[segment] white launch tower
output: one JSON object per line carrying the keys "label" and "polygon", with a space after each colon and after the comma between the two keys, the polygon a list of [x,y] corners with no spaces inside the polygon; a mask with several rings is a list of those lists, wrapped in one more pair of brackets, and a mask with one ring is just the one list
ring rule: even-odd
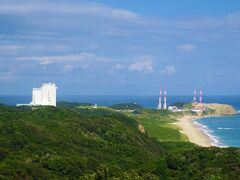
{"label": "white launch tower", "polygon": [[167,92],[165,88],[164,92],[164,102],[162,106],[162,91],[160,88],[160,95],[158,103],[157,109],[165,109],[166,111],[167,107]]}
{"label": "white launch tower", "polygon": [[196,95],[197,97],[197,92],[195,88],[194,90],[194,92],[193,103],[196,104],[197,102],[197,98]]}
{"label": "white launch tower", "polygon": [[164,95],[164,102],[163,109],[165,109],[166,111],[167,107],[167,92],[165,88]]}
{"label": "white launch tower", "polygon": [[202,95],[202,90],[200,90],[200,92],[199,103],[202,103],[203,100]]}
{"label": "white launch tower", "polygon": [[160,88],[160,95],[157,109],[162,109],[162,90]]}

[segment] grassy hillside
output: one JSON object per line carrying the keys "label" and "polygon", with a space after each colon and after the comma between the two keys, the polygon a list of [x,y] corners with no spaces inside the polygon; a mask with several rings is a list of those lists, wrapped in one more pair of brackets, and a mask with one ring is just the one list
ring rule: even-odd
{"label": "grassy hillside", "polygon": [[177,102],[173,104],[170,106],[175,106],[180,109],[191,109],[192,108],[192,104],[194,103],[184,102]]}
{"label": "grassy hillside", "polygon": [[0,126],[0,137],[1,141],[0,152],[1,161],[0,168],[0,177],[22,176],[25,177],[29,176],[58,177],[64,176],[69,177],[78,177],[87,174],[91,174],[97,171],[101,166],[108,167],[108,164],[111,164],[111,168],[126,170],[131,169],[141,169],[143,164],[147,165],[155,160],[162,151],[160,146],[154,139],[150,139],[147,135],[140,132],[137,127],[137,123],[121,114],[106,113],[100,116],[93,113],[89,116],[85,115],[81,115],[75,112],[62,108],[43,107],[39,108],[22,110],[14,108],[1,107]]}
{"label": "grassy hillside", "polygon": [[172,112],[164,110],[150,109],[143,109],[141,110],[137,110],[131,113],[127,113],[125,112],[126,115],[135,119],[141,124],[142,124],[147,131],[150,135],[150,136],[155,138],[160,141],[187,141],[187,137],[180,133],[178,128],[170,123],[176,122],[175,121],[174,116],[176,116]]}
{"label": "grassy hillside", "polygon": [[[149,110],[143,109],[132,112],[117,112],[108,108],[103,109],[79,108],[79,104],[65,104],[56,108],[52,107],[40,107],[36,108],[24,107],[19,108],[4,106],[0,106],[0,179],[109,179],[194,179],[240,179],[240,150],[236,148],[229,148],[225,149],[215,148],[201,148],[185,141],[185,140],[174,127],[167,124],[174,121],[172,114],[167,111]],[[143,134],[139,129],[139,123],[142,123],[146,131]]]}
{"label": "grassy hillside", "polygon": [[230,115],[235,114],[237,113],[233,106],[224,104],[207,104],[208,107],[210,111],[212,111],[213,114],[220,115]]}
{"label": "grassy hillside", "polygon": [[135,103],[127,103],[125,104],[118,104],[110,106],[112,109],[119,110],[139,110],[144,108],[142,106]]}

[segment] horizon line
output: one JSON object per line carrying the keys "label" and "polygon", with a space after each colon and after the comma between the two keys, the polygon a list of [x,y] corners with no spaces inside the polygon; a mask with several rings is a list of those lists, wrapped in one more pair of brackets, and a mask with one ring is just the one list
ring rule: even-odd
{"label": "horizon line", "polygon": [[[132,94],[59,94],[56,96],[159,96],[159,94],[134,94],[136,95]],[[240,96],[240,94],[204,94],[203,97],[206,96]],[[33,95],[29,94],[0,94],[0,96],[30,96],[30,97]],[[193,94],[169,94],[166,96],[193,96]]]}

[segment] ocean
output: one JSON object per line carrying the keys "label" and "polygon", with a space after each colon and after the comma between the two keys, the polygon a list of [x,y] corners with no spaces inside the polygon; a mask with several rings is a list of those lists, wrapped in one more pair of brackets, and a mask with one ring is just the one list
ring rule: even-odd
{"label": "ocean", "polygon": [[221,147],[226,147],[230,146],[235,147],[240,147],[240,114],[236,115],[219,117],[215,117],[203,118],[196,121],[195,123],[199,125],[204,132],[204,133],[210,137],[212,141],[212,145],[218,146]]}
{"label": "ocean", "polygon": [[[204,118],[200,119],[195,122],[197,124],[201,127],[205,134],[209,136],[212,140],[214,145],[222,147],[231,146],[236,147],[240,147],[240,115],[233,115],[235,116],[214,117]],[[158,96],[126,96],[120,95],[122,96],[113,95],[109,96],[99,95],[94,96],[92,95],[58,95],[58,101],[79,102],[85,102],[97,104],[107,106],[115,104],[133,102],[141,105],[147,108],[156,108],[158,101]],[[202,100],[206,103],[217,103],[228,104],[234,106],[237,111],[240,112],[240,96],[204,96]],[[31,96],[0,96],[0,103],[9,105],[13,105],[27,103],[31,102]],[[193,96],[168,96],[168,106],[176,102],[188,102],[192,101]]]}

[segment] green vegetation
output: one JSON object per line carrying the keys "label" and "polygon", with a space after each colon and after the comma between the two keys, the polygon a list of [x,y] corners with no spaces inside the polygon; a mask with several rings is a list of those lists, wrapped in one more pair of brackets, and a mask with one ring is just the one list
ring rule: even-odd
{"label": "green vegetation", "polygon": [[66,102],[62,101],[64,102],[59,102],[58,101],[57,106],[59,106],[67,108],[71,108],[80,107],[81,106],[82,107],[86,107],[87,105],[87,107],[95,105],[91,103],[76,103],[72,102],[74,103],[68,102]]}
{"label": "green vegetation", "polygon": [[234,108],[233,106],[224,104],[207,104],[209,112],[212,113],[214,113],[216,115],[229,115],[236,114],[237,112]]}
{"label": "green vegetation", "polygon": [[187,139],[185,136],[180,133],[178,128],[170,123],[176,122],[174,118],[175,114],[171,112],[166,110],[148,109],[144,109],[140,110],[137,110],[132,113],[125,113],[125,114],[134,119],[144,126],[144,127],[150,135],[150,136],[155,138],[160,141],[186,141]]}
{"label": "green vegetation", "polygon": [[192,103],[184,102],[177,102],[173,104],[170,106],[175,106],[179,109],[191,109],[192,107]]}
{"label": "green vegetation", "polygon": [[110,111],[107,113],[101,110],[93,110],[96,112],[88,114],[86,111],[83,113],[78,113],[61,107],[57,108],[49,107],[40,107],[23,111],[16,108],[8,108],[4,106],[1,111],[0,124],[0,137],[1,141],[0,150],[0,172],[1,178],[19,177],[58,178],[64,176],[70,178],[75,178],[87,176],[91,176],[96,177],[101,176],[105,176],[106,170],[114,173],[107,176],[119,176],[124,172],[128,175],[128,169],[142,171],[142,165],[147,166],[157,159],[162,150],[160,144],[146,135],[141,133],[137,128],[137,122],[119,113],[114,113]]}
{"label": "green vegetation", "polygon": [[125,104],[118,104],[111,106],[112,109],[119,110],[140,110],[144,108],[142,106],[135,103],[127,103]]}
{"label": "green vegetation", "polygon": [[[115,179],[207,179],[240,179],[240,149],[236,148],[202,148],[186,141],[186,138],[181,135],[176,127],[168,123],[174,122],[175,115],[171,112],[160,110],[142,109],[138,109],[132,112],[128,111],[121,112],[108,108],[79,108],[82,104],[60,103],[57,108],[51,107],[12,107],[1,105],[0,108],[0,179]],[[143,125],[146,131],[143,134],[139,129],[139,123]]]}
{"label": "green vegetation", "polygon": [[112,111],[112,109],[106,106],[96,106],[98,107],[90,106],[78,106],[79,109],[94,109],[103,110]]}

